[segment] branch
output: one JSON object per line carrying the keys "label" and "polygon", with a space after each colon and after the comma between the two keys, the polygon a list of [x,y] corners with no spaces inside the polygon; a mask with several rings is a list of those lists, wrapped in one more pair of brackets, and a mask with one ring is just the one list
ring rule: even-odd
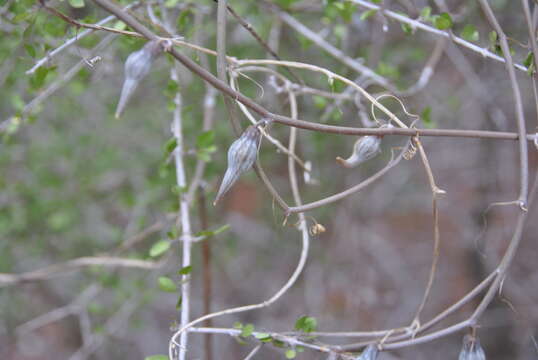
{"label": "branch", "polygon": [[[364,0],[348,0],[362,7],[373,10],[381,10],[384,15],[399,22],[410,25],[413,29],[418,29],[449,39],[455,43],[470,50],[480,54],[484,57],[492,59],[502,63],[506,63],[504,58],[495,54],[485,48],[480,47],[470,42],[451,34],[447,31],[440,30],[416,20],[414,20],[406,16],[390,10],[384,10],[379,6]],[[525,66],[518,64],[512,65],[519,70],[526,72],[528,70]]]}
{"label": "branch", "polygon": [[150,261],[114,257],[106,256],[99,257],[82,257],[65,262],[44,267],[44,268],[20,274],[14,274],[0,273],[0,287],[11,286],[26,282],[42,280],[53,278],[78,269],[82,267],[97,266],[134,268],[145,269],[156,269],[160,264]]}

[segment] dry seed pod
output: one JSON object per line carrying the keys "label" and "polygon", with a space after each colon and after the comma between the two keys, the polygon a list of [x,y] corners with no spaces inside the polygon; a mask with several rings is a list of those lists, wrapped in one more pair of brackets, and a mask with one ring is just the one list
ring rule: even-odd
{"label": "dry seed pod", "polygon": [[337,157],[336,160],[343,166],[347,168],[352,168],[376,156],[380,151],[381,137],[377,136],[363,136],[356,141],[354,145],[353,153],[348,159],[344,159],[340,157]]}
{"label": "dry seed pod", "polygon": [[233,142],[228,151],[228,167],[226,171],[215,200],[214,205],[221,199],[224,194],[228,191],[241,175],[252,167],[256,160],[261,140],[261,131],[255,126],[251,124],[238,139]]}
{"label": "dry seed pod", "polygon": [[481,346],[479,339],[469,334],[464,336],[463,341],[462,349],[459,355],[459,360],[486,360],[485,352]]}
{"label": "dry seed pod", "polygon": [[364,350],[359,357],[356,358],[356,360],[376,360],[378,355],[378,350],[376,345],[368,345]]}
{"label": "dry seed pod", "polygon": [[148,74],[155,59],[162,51],[162,47],[159,41],[154,40],[147,42],[143,48],[130,54],[126,60],[124,70],[125,74],[125,78],[116,111],[115,117],[119,118],[126,107],[127,103],[137,87],[140,81]]}

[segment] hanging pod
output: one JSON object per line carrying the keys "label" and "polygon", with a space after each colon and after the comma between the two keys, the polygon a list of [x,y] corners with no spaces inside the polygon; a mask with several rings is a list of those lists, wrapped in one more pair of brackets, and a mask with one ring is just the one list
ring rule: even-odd
{"label": "hanging pod", "polygon": [[378,350],[376,345],[371,344],[366,347],[359,357],[356,358],[356,360],[376,360],[378,356]]}
{"label": "hanging pod", "polygon": [[[371,159],[377,155],[380,151],[382,136],[372,135],[367,135],[359,138],[355,143],[353,148],[353,152],[349,158],[345,159],[338,157],[336,159],[341,165],[347,168],[353,168],[366,161]],[[389,124],[381,126],[390,128],[394,126]]]}
{"label": "hanging pod", "polygon": [[256,160],[261,141],[261,133],[256,125],[251,125],[246,129],[238,139],[233,142],[228,151],[228,166],[214,202],[214,206],[233,185],[243,173],[247,171],[252,167]]}
{"label": "hanging pod", "polygon": [[130,54],[126,60],[124,69],[125,77],[119,101],[116,110],[115,117],[119,118],[123,112],[129,100],[140,82],[150,71],[155,58],[161,53],[163,49],[159,40],[153,40],[146,43],[143,48]]}
{"label": "hanging pod", "polygon": [[463,341],[462,348],[458,360],[486,360],[485,352],[481,346],[478,338],[469,334],[464,336]]}

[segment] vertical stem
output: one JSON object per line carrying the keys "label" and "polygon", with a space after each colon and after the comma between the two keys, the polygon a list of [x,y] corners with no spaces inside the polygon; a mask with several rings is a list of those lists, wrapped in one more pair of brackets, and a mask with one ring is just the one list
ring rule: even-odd
{"label": "vertical stem", "polygon": [[[174,153],[174,157],[176,169],[176,178],[178,187],[182,189],[186,188],[187,183],[183,158],[184,152],[184,146],[182,130],[182,121],[181,116],[182,98],[179,91],[174,98],[175,107],[173,115],[172,131],[177,143],[177,146]],[[192,234],[188,203],[186,194],[182,193],[179,200],[180,210],[180,223],[182,231],[180,239],[183,246],[182,253],[182,268],[191,265],[191,248]],[[181,284],[181,296],[182,296],[180,325],[183,326],[189,322],[190,312],[190,274],[182,275]],[[179,346],[179,360],[186,360],[187,335],[187,331],[181,334]],[[179,81],[179,73],[176,65],[171,71],[171,78],[175,81]]]}
{"label": "vertical stem", "polygon": [[[203,309],[205,315],[211,312],[212,281],[211,262],[211,236],[203,240],[201,247],[202,247],[203,287]],[[203,188],[199,188],[198,196],[199,208],[199,213],[201,228],[204,230],[208,228],[207,205],[207,200],[205,195],[205,191]],[[210,360],[213,358],[211,341],[212,335],[208,332],[204,337],[205,359]],[[207,319],[204,323],[204,327],[212,327],[212,319]]]}

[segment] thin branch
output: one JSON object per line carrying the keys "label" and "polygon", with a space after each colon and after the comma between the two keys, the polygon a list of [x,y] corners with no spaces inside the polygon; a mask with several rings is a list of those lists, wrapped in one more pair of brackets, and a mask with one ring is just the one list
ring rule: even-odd
{"label": "thin branch", "polygon": [[[411,26],[414,29],[419,29],[449,39],[455,43],[470,50],[480,54],[484,57],[492,59],[504,64],[505,60],[504,58],[493,53],[486,48],[483,48],[463,39],[453,35],[446,31],[440,30],[416,20],[410,18],[393,11],[387,10],[383,10],[384,15],[397,21]],[[368,9],[381,11],[381,7],[365,0],[347,0]],[[524,65],[516,64],[511,66],[513,66],[519,70],[526,72],[528,70]]]}
{"label": "thin branch", "polygon": [[329,43],[317,34],[305,26],[287,13],[282,11],[276,11],[281,20],[298,32],[313,42],[332,56],[337,60],[356,71],[371,79],[380,85],[392,91],[396,90],[389,82],[389,81],[364,65],[348,56],[340,50]]}
{"label": "thin branch", "polygon": [[[176,140],[177,146],[174,153],[174,157],[176,169],[176,180],[178,188],[186,188],[187,184],[183,156],[184,158],[184,141],[182,127],[182,119],[181,115],[182,107],[182,100],[181,93],[177,92],[174,98],[175,107],[173,115],[172,132]],[[182,232],[181,236],[182,244],[182,267],[185,268],[191,265],[192,235],[189,207],[187,200],[186,194],[181,194],[179,199],[180,213],[179,215]],[[190,314],[190,274],[183,274],[181,282],[181,315],[180,324],[183,326],[189,322]],[[181,335],[179,347],[179,360],[186,360],[187,334],[186,332]],[[176,64],[171,71],[171,77],[173,81],[179,82],[179,72]],[[175,359],[172,355],[172,349],[170,349],[170,358]]]}
{"label": "thin branch", "polygon": [[[35,65],[30,69],[26,71],[25,75],[31,75],[39,68],[50,61],[53,58],[61,52],[75,43],[79,41],[86,36],[93,33],[96,30],[106,30],[102,28],[89,28],[84,31],[69,39],[61,45],[50,52],[44,57],[37,61]],[[101,26],[115,19],[117,16],[111,15],[94,24],[96,26]],[[134,2],[123,8],[124,11],[134,8],[140,5],[140,2]]]}
{"label": "thin branch", "polygon": [[519,196],[520,206],[523,211],[526,211],[528,199],[528,155],[527,142],[523,140],[526,138],[525,119],[521,95],[513,65],[513,62],[506,36],[498,22],[490,6],[486,0],[478,0],[488,20],[497,33],[505,61],[506,68],[508,72],[512,89],[514,100],[515,110],[517,121],[519,140],[520,174],[520,191]]}
{"label": "thin branch", "polygon": [[19,274],[14,274],[0,273],[0,288],[3,287],[17,285],[21,283],[49,279],[65,274],[83,267],[97,266],[112,267],[137,268],[142,269],[155,269],[160,265],[156,262],[134,259],[132,259],[104,256],[99,257],[82,257],[62,263],[47,266],[38,270],[31,271]]}
{"label": "thin branch", "polygon": [[[360,128],[336,126],[314,123],[302,120],[294,120],[288,117],[272,113],[242,94],[235,91],[226,84],[218,79],[212,74],[191,60],[191,59],[172,48],[167,51],[191,71],[228,96],[241,102],[253,111],[259,114],[262,118],[266,118],[282,124],[319,132],[349,135],[396,135],[415,136],[413,135],[428,136],[461,137],[491,139],[518,140],[518,133],[471,130],[435,129],[412,129],[386,128],[378,129]],[[164,39],[157,36],[130,15],[126,13],[122,13],[120,8],[106,0],[93,0],[95,3],[114,14],[120,19],[147,38],[153,40]],[[534,135],[527,135],[527,141],[534,141]],[[275,62],[290,66],[290,62]],[[250,61],[259,63],[262,61],[256,60]],[[265,61],[275,63],[272,59]]]}
{"label": "thin branch", "polygon": [[304,205],[291,207],[288,210],[287,214],[295,213],[299,213],[315,209],[346,198],[351,195],[362,190],[378,180],[399,163],[403,158],[410,144],[410,139],[395,159],[391,159],[386,166],[375,174],[358,184],[348,189],[336,194]]}

